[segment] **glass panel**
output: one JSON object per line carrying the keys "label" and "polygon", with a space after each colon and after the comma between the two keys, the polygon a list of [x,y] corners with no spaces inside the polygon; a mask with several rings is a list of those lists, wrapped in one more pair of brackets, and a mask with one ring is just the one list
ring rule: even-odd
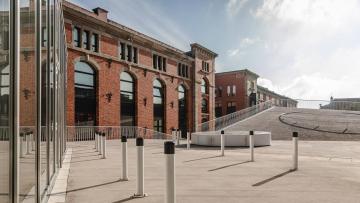
{"label": "glass panel", "polygon": [[161,82],[157,79],[153,81],[153,109],[154,121],[154,125],[153,127],[155,131],[163,132],[164,128],[163,126],[164,120],[164,112],[163,95],[163,91]]}
{"label": "glass panel", "polygon": [[[47,184],[47,155],[48,157],[47,150],[47,141],[48,135],[46,131],[46,110],[47,104],[46,106],[47,97],[46,90],[47,84],[46,86],[47,62],[47,53],[48,49],[47,47],[47,43],[45,43],[43,47],[41,52],[42,56],[41,69],[41,121],[41,128],[40,151],[40,157],[41,155],[40,162],[40,171],[41,169],[40,178],[41,182],[40,183],[40,193],[42,197],[44,196],[46,191],[45,191]],[[46,36],[47,37],[47,1],[43,0],[41,0],[42,4],[41,21],[43,29],[43,37],[41,41],[44,42],[43,38]]]}
{"label": "glass panel", "polygon": [[76,72],[75,75],[75,83],[81,85],[94,86],[94,76],[92,75],[80,73]]}
{"label": "glass panel", "polygon": [[79,71],[91,74],[94,74],[94,71],[87,63],[83,62],[77,62],[75,66],[75,71]]}
{"label": "glass panel", "polygon": [[9,0],[0,0],[0,13],[1,11],[0,20],[0,202],[8,203],[9,194],[9,149],[9,121],[8,123],[9,115],[9,84],[9,73],[10,69],[9,64],[9,52],[8,48],[9,30]]}
{"label": "glass panel", "polygon": [[120,79],[124,81],[133,82],[133,78],[132,77],[129,73],[125,72],[122,72],[120,76]]}
{"label": "glass panel", "polygon": [[179,106],[178,113],[178,118],[179,116],[178,123],[179,129],[180,129],[182,134],[181,135],[182,137],[186,137],[187,127],[187,117],[186,102],[185,93],[185,89],[181,84],[178,89],[179,93],[178,106]]}
{"label": "glass panel", "polygon": [[83,31],[82,35],[83,47],[83,48],[88,49],[89,49],[89,32],[87,31]]}
{"label": "glass panel", "polygon": [[121,81],[121,91],[133,92],[133,83],[132,83]]}
{"label": "glass panel", "polygon": [[36,133],[36,128],[37,110],[36,105],[37,101],[36,84],[35,80],[36,76],[35,51],[36,44],[35,23],[35,4],[31,3],[31,0],[23,0],[21,5],[20,22],[20,57],[19,55],[20,63],[20,107],[20,128],[19,143],[20,151],[19,158],[20,156],[19,165],[19,198],[20,202],[24,201],[29,202],[35,202],[36,171],[35,170],[35,147],[31,149],[27,150],[27,142],[34,140]]}
{"label": "glass panel", "polygon": [[[76,71],[81,71],[89,73],[94,71],[87,63],[81,62],[77,62],[75,65],[75,84],[76,82],[75,91],[75,119],[76,125],[82,125],[91,126],[95,125],[96,121],[96,95],[95,80],[95,76],[91,74],[85,74]],[[89,86],[83,86],[87,84]]]}

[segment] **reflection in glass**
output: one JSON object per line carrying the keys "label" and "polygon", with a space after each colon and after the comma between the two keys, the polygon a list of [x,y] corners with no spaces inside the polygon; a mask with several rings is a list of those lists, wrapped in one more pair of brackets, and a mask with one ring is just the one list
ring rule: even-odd
{"label": "reflection in glass", "polygon": [[19,158],[19,198],[20,202],[24,201],[35,202],[35,190],[32,188],[36,187],[36,171],[35,146],[32,150],[27,150],[26,141],[29,140],[34,140],[36,133],[37,106],[36,105],[37,100],[36,85],[35,81],[36,77],[36,44],[35,21],[35,4],[30,3],[31,0],[23,0],[20,9],[20,56],[20,95],[19,99],[20,105],[20,134],[18,135],[20,151]]}
{"label": "reflection in glass", "polygon": [[120,76],[120,80],[121,100],[121,126],[135,126],[135,119],[136,113],[134,90],[134,80],[132,76],[128,73],[126,72],[122,72]]}
{"label": "reflection in glass", "polygon": [[156,79],[153,83],[153,111],[154,120],[153,127],[155,131],[164,132],[164,88],[160,80]]}
{"label": "reflection in glass", "polygon": [[10,163],[9,154],[10,149],[9,146],[9,107],[9,87],[10,83],[9,78],[10,69],[9,62],[9,0],[0,0],[0,202],[8,203],[9,197],[9,161]]}

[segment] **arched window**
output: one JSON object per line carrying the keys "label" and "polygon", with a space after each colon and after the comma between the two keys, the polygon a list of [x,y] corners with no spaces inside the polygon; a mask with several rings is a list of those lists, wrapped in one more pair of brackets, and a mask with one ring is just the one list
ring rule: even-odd
{"label": "arched window", "polygon": [[208,101],[206,99],[202,99],[201,105],[202,113],[208,113]]}
{"label": "arched window", "polygon": [[156,79],[153,83],[153,111],[154,121],[154,125],[153,127],[155,131],[164,132],[164,126],[165,122],[164,117],[164,88],[160,80]]}
{"label": "arched window", "polygon": [[88,63],[79,61],[75,65],[75,121],[76,125],[80,126],[94,126],[96,123],[96,81],[95,72],[93,69]]}
{"label": "arched window", "polygon": [[9,98],[10,72],[10,66],[8,65],[4,65],[6,66],[0,66],[0,126],[7,126],[8,124],[9,102]]}
{"label": "arched window", "polygon": [[186,136],[187,128],[187,109],[186,102],[187,104],[186,97],[186,91],[184,86],[182,85],[181,84],[178,88],[178,126],[182,133],[183,138],[184,137]]}
{"label": "arched window", "polygon": [[132,76],[128,73],[126,72],[122,72],[120,76],[120,80],[121,100],[121,126],[135,126],[136,111],[135,98],[135,91],[134,93],[135,85],[134,80]]}
{"label": "arched window", "polygon": [[208,94],[208,85],[207,81],[203,78],[201,81],[201,93],[204,94]]}

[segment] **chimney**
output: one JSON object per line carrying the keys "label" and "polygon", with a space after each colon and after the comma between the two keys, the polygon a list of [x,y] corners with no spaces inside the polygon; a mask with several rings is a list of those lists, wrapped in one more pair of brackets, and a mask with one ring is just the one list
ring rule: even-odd
{"label": "chimney", "polygon": [[102,8],[98,7],[96,8],[93,9],[93,10],[96,15],[98,15],[99,19],[104,20],[102,21],[107,21],[107,19],[108,11]]}

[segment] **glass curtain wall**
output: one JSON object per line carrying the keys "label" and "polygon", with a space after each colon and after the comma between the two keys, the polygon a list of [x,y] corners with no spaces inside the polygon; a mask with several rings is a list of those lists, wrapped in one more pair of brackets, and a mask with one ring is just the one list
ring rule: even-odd
{"label": "glass curtain wall", "polygon": [[10,165],[10,151],[9,128],[9,91],[10,81],[9,75],[10,71],[9,60],[9,40],[10,20],[9,18],[10,4],[9,0],[0,0],[0,202],[8,202],[10,197],[10,175],[9,171]]}
{"label": "glass curtain wall", "polygon": [[0,0],[0,202],[40,202],[46,200],[49,187],[57,168],[61,167],[61,162],[65,148],[64,140],[65,124],[65,99],[64,95],[65,91],[66,55],[65,39],[61,6],[61,1],[57,0]]}

